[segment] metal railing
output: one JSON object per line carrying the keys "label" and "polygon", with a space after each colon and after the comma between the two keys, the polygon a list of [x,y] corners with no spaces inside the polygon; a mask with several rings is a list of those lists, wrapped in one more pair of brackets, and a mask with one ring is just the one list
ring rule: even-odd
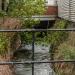
{"label": "metal railing", "polygon": [[64,63],[73,62],[71,63],[75,62],[75,60],[57,60],[43,61],[35,61],[34,58],[34,51],[35,37],[35,33],[38,32],[51,31],[75,31],[75,28],[71,28],[73,29],[21,29],[7,30],[0,30],[0,32],[32,32],[32,61],[28,61],[20,62],[0,62],[0,65],[9,65],[22,64],[32,64],[32,75],[34,75],[34,64],[37,63],[59,63],[66,62]]}

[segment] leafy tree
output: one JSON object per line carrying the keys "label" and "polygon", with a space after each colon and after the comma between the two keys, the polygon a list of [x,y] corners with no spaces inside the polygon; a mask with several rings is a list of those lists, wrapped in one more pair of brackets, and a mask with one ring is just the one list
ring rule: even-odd
{"label": "leafy tree", "polygon": [[33,15],[41,15],[44,11],[45,4],[45,0],[10,0],[8,9],[10,9],[8,11],[9,15],[21,17],[28,16],[29,17]]}
{"label": "leafy tree", "polygon": [[[31,17],[34,15],[43,15],[45,11],[45,0],[10,0],[9,2],[8,9],[7,13],[9,16],[16,17],[20,18],[22,22],[22,28],[28,28],[33,26],[31,25],[35,25],[40,22],[39,19],[32,19]],[[24,42],[24,40],[27,41],[25,40],[30,40],[31,36],[31,33],[26,33],[28,34],[24,33],[21,33],[21,37],[23,38],[21,38]],[[25,18],[26,17],[28,18]],[[29,36],[30,36],[30,37],[29,38]],[[27,38],[29,39],[26,39]]]}
{"label": "leafy tree", "polygon": [[[39,23],[39,20],[37,19],[32,19],[31,17],[34,15],[43,15],[45,11],[45,0],[9,0],[8,10],[7,13],[8,15],[13,17],[17,17],[21,19],[22,19],[23,23],[23,26],[24,28],[29,27],[37,23]],[[24,18],[27,17],[27,19]]]}

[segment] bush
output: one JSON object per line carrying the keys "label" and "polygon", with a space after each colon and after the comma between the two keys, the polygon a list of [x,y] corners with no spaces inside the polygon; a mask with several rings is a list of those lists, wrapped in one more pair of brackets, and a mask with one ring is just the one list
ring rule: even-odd
{"label": "bush", "polygon": [[7,52],[8,52],[9,48],[8,50],[9,44],[9,40],[7,36],[6,37],[6,33],[0,33],[0,55],[2,55],[6,53]]}
{"label": "bush", "polygon": [[[75,40],[74,42],[75,38],[75,34],[74,36],[75,33],[73,32],[70,33],[61,31],[62,32],[58,31],[60,32],[54,32],[50,34],[52,34],[51,39],[52,40],[50,40],[53,45],[53,49],[51,51],[53,52],[51,52],[53,56],[51,56],[53,60],[74,60],[75,58],[75,46],[74,48],[75,44]],[[75,70],[74,72],[75,66],[75,64],[73,63],[68,62],[70,63],[61,62],[63,63],[56,63],[52,64],[52,66],[56,74],[57,75],[75,75]],[[68,24],[69,25],[68,21],[63,20],[59,20],[59,21],[55,23],[60,27],[54,26],[57,28],[67,28]],[[62,26],[63,27],[60,26],[61,24]]]}
{"label": "bush", "polygon": [[[58,46],[62,41],[63,43],[63,39],[64,41],[66,37],[67,39],[67,34],[68,36],[67,32],[63,31],[50,31],[52,32],[48,33],[48,40],[50,43],[51,44],[55,46]],[[57,19],[53,28],[56,29],[63,29],[67,28],[68,24],[68,21],[64,20],[62,20],[58,19],[58,21]]]}
{"label": "bush", "polygon": [[61,44],[58,48],[58,53],[56,57],[54,58],[57,59],[62,59],[67,60],[72,59],[70,60],[75,59],[75,47],[70,45],[66,43]]}
{"label": "bush", "polygon": [[[56,51],[56,53],[54,55],[54,60],[74,60],[75,58],[75,47],[70,45],[67,43],[63,43],[62,45],[61,43]],[[61,63],[55,63],[53,69],[54,67],[54,69],[56,73],[56,75],[75,75],[74,67],[75,67],[74,63],[69,62],[67,63],[63,62]]]}

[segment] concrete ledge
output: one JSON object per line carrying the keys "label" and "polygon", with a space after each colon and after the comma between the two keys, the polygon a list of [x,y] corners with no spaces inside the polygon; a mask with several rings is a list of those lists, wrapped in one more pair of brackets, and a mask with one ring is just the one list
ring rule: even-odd
{"label": "concrete ledge", "polygon": [[[47,20],[55,20],[56,19],[56,15],[36,15],[31,17],[33,18],[31,19],[38,19],[42,21]],[[24,17],[27,19],[28,19],[28,17]]]}

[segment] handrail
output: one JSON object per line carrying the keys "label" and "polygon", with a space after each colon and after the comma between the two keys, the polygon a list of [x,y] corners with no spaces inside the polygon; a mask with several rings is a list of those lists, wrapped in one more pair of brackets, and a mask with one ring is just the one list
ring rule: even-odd
{"label": "handrail", "polygon": [[22,64],[30,64],[37,63],[35,64],[40,63],[64,63],[62,62],[68,63],[73,62],[71,63],[75,62],[75,60],[52,60],[48,61],[31,61],[19,62],[0,62],[0,65],[9,65]]}
{"label": "handrail", "polygon": [[37,32],[50,31],[75,31],[75,28],[69,28],[65,29],[8,29],[4,30],[6,29],[1,29],[0,32]]}

